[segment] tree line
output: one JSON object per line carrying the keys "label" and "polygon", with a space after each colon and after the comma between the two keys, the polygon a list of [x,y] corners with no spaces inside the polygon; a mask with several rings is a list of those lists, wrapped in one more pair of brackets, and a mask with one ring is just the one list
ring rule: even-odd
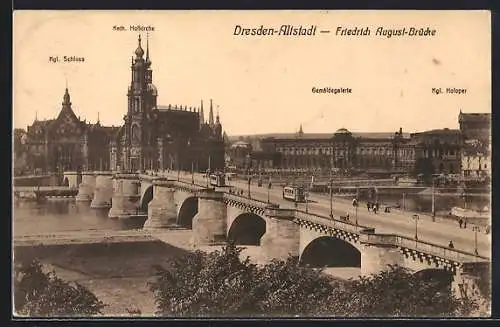
{"label": "tree line", "polygon": [[[427,317],[468,316],[478,309],[478,303],[472,299],[457,297],[446,283],[429,280],[402,267],[392,266],[380,273],[356,278],[345,281],[336,279],[326,274],[322,270],[299,266],[297,258],[291,257],[285,260],[275,260],[260,266],[251,262],[249,258],[240,259],[242,248],[230,243],[220,250],[208,253],[199,251],[189,253],[175,260],[168,269],[160,265],[155,266],[156,275],[149,285],[155,300],[158,316],[169,317],[363,317]],[[53,272],[44,272],[41,263],[35,259],[16,264],[14,280],[14,310],[17,315],[35,317],[57,317],[102,315],[106,305],[84,286],[64,281]],[[132,314],[141,313],[123,309]]]}

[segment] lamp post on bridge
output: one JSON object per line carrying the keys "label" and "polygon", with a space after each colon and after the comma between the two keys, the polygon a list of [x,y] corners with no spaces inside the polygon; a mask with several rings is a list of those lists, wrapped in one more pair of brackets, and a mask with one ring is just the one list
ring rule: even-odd
{"label": "lamp post on bridge", "polygon": [[477,226],[473,226],[472,230],[474,231],[474,242],[475,246],[474,251],[475,255],[478,255],[478,249],[477,238],[477,234],[479,230],[479,227]]}
{"label": "lamp post on bridge", "polygon": [[412,214],[412,219],[416,220],[415,221],[415,233],[414,238],[417,242],[418,240],[418,225],[419,215],[415,214],[413,216]]}
{"label": "lamp post on bridge", "polygon": [[272,186],[271,177],[271,175],[269,175],[268,191],[267,192],[267,202],[270,203],[270,190]]}
{"label": "lamp post on bridge", "polygon": [[358,225],[358,215],[359,197],[359,188],[360,187],[356,186],[356,196],[354,205],[355,207],[355,219],[356,229]]}
{"label": "lamp post on bridge", "polygon": [[306,204],[305,209],[306,213],[308,213],[308,209],[309,195],[309,188],[306,184],[305,197]]}
{"label": "lamp post on bridge", "polygon": [[334,179],[330,178],[330,186],[329,190],[330,196],[330,218],[333,218],[333,180]]}
{"label": "lamp post on bridge", "polygon": [[435,222],[435,178],[433,178],[432,181],[432,216],[432,221]]}
{"label": "lamp post on bridge", "polygon": [[251,198],[251,177],[249,173],[248,178],[248,197]]}
{"label": "lamp post on bridge", "polygon": [[402,211],[406,211],[406,194],[407,193],[403,192],[403,200],[402,207]]}
{"label": "lamp post on bridge", "polygon": [[191,183],[194,184],[194,161],[192,161],[191,166],[191,178],[192,176],[191,180]]}

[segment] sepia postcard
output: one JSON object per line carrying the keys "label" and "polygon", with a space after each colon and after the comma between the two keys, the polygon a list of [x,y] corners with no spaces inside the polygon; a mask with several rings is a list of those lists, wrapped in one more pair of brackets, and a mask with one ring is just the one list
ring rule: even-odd
{"label": "sepia postcard", "polygon": [[14,318],[107,317],[250,317],[257,318],[310,317],[345,318],[491,317],[491,15],[489,11],[89,11],[23,11],[13,13],[13,125],[12,310]]}

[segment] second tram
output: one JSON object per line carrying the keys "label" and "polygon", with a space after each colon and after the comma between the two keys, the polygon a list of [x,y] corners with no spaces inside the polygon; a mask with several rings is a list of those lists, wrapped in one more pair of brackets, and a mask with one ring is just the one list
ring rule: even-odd
{"label": "second tram", "polygon": [[283,197],[284,199],[296,202],[305,202],[306,200],[306,196],[305,191],[303,187],[293,186],[287,186],[283,188]]}

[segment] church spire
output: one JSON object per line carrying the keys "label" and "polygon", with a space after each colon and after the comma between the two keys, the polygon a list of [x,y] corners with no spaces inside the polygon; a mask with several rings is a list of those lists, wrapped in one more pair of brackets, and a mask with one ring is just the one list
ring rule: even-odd
{"label": "church spire", "polygon": [[147,32],[146,47],[146,63],[149,67],[151,65],[151,61],[149,57],[149,36]]}
{"label": "church spire", "polygon": [[212,99],[210,99],[210,103],[209,120],[209,125],[212,126],[214,125],[213,108],[213,104]]}
{"label": "church spire", "polygon": [[300,129],[299,127],[298,135],[299,137],[303,136],[304,133],[303,132],[302,124],[300,124]]}
{"label": "church spire", "polygon": [[205,123],[204,118],[203,102],[203,100],[201,100],[200,116],[200,124],[204,124]]}

